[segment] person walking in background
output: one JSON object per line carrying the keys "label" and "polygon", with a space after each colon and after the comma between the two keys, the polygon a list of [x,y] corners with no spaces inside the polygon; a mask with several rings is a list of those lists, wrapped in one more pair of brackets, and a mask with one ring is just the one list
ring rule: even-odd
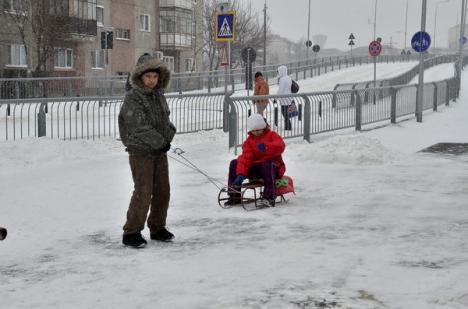
{"label": "person walking in background", "polygon": [[[291,77],[288,76],[287,71],[287,67],[284,65],[282,65],[277,68],[278,74],[278,90],[277,95],[292,95],[291,89],[292,81]],[[289,117],[288,108],[291,103],[290,98],[279,98],[278,101],[281,107],[281,112],[283,116],[284,120],[284,130],[291,130],[291,122]]]}
{"label": "person walking in background", "polygon": [[[264,95],[269,95],[269,86],[267,82],[265,80],[261,72],[256,72],[255,75],[255,81],[254,96],[257,95],[261,96]],[[258,99],[260,100],[255,100],[255,102],[257,113],[263,116],[264,111],[268,105],[269,101],[268,99]]]}
{"label": "person walking in background", "polygon": [[151,239],[161,241],[169,241],[173,239],[174,235],[166,229],[166,220],[170,197],[170,189],[167,153],[171,147],[171,143],[176,132],[176,128],[169,119],[170,112],[163,91],[170,81],[170,72],[159,60],[148,54],[144,54],[139,58],[134,72],[131,77],[132,87],[127,93],[120,111],[118,119],[121,140],[129,154],[129,160],[134,186],[134,190],[127,213],[127,218],[123,228],[122,244],[137,248],[144,247],[147,243],[141,232],[144,228],[145,221],[147,221]]}

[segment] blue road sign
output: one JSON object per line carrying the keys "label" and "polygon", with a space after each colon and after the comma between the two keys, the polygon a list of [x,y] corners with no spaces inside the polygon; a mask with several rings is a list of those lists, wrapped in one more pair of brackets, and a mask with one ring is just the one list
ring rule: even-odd
{"label": "blue road sign", "polygon": [[216,27],[215,26],[216,31],[215,38],[216,42],[231,42],[235,40],[235,11],[230,11],[225,13],[217,14],[215,19]]}
{"label": "blue road sign", "polygon": [[431,43],[431,38],[429,34],[426,32],[420,31],[416,33],[415,33],[411,41],[412,48],[417,52],[422,52],[426,51],[429,47]]}
{"label": "blue road sign", "polygon": [[466,44],[468,40],[467,37],[464,36],[463,38],[459,39],[462,43],[464,46]]}

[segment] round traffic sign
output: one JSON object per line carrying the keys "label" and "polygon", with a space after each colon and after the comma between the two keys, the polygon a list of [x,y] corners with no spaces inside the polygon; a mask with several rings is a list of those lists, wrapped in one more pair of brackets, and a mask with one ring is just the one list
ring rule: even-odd
{"label": "round traffic sign", "polygon": [[374,56],[379,56],[382,50],[382,45],[377,41],[371,41],[369,45],[369,53],[370,55],[376,57]]}
{"label": "round traffic sign", "polygon": [[431,43],[431,39],[430,35],[426,32],[422,31],[419,31],[414,34],[411,41],[412,48],[417,52],[422,52],[426,51],[429,47]]}
{"label": "round traffic sign", "polygon": [[315,45],[314,44],[312,48],[313,52],[315,52],[316,53],[320,51],[320,46],[316,44]]}
{"label": "round traffic sign", "polygon": [[243,48],[241,52],[241,57],[244,62],[249,62],[247,61],[254,62],[256,58],[256,53],[254,49],[250,47],[245,47],[247,48]]}
{"label": "round traffic sign", "polygon": [[312,45],[312,41],[311,40],[307,40],[306,43],[306,47],[311,47]]}
{"label": "round traffic sign", "polygon": [[468,40],[466,36],[462,37],[460,40],[459,38],[460,43],[461,41],[463,45],[467,43]]}

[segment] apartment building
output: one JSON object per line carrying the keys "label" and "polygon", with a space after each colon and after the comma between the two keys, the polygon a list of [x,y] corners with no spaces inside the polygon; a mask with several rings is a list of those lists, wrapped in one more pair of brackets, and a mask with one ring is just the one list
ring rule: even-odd
{"label": "apartment building", "polygon": [[[133,69],[138,57],[144,53],[149,53],[157,56],[174,72],[185,72],[195,70],[197,63],[201,63],[201,51],[195,52],[202,46],[203,34],[202,26],[196,28],[196,24],[202,25],[203,0],[50,0],[45,2],[48,6],[45,10],[49,17],[56,17],[57,29],[67,29],[69,36],[54,41],[54,55],[50,57],[44,69],[48,76],[106,76],[125,75]],[[23,40],[13,20],[4,14],[17,14],[14,7],[20,7],[25,3],[34,4],[39,2],[24,0],[0,0],[2,12],[0,16],[0,77],[10,77],[29,76],[36,68],[38,62],[31,24],[25,30],[27,39]],[[33,12],[35,8],[29,8],[28,12]],[[71,26],[63,27],[64,23]]]}
{"label": "apartment building", "polygon": [[96,20],[96,0],[50,0],[45,2],[21,0],[0,0],[0,55],[0,77],[19,77],[30,76],[32,72],[56,76],[75,76],[84,71],[85,59],[78,51],[78,46],[95,38],[97,29]]}

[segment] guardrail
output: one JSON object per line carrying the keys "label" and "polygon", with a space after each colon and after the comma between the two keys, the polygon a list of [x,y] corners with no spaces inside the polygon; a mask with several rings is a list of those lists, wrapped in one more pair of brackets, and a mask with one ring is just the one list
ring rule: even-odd
{"label": "guardrail", "polygon": [[[86,97],[101,96],[106,97],[124,95],[127,76],[114,76],[112,77],[60,77],[38,78],[20,78],[14,79],[6,78],[0,79],[0,99],[40,98],[73,97]],[[209,92],[223,91],[226,85],[232,91],[245,88],[245,68],[238,69],[228,70],[228,75],[222,70],[210,72],[195,73],[177,73],[173,75],[167,92],[182,93],[201,89],[205,89]],[[296,80],[308,78],[339,69],[371,63],[373,58],[367,56],[351,57],[322,58],[288,64],[289,75],[294,76]],[[277,83],[277,65],[256,66],[254,70],[261,70],[271,85]],[[397,56],[384,56],[378,57],[378,62],[395,62],[416,60],[414,55],[399,55]]]}
{"label": "guardrail", "polygon": [[[234,97],[226,98],[229,102],[229,147],[234,147],[234,151],[237,155],[237,148],[241,146],[247,135],[246,121],[248,117],[253,111],[253,100],[266,99],[271,101],[265,112],[265,117],[270,126],[284,138],[302,137],[309,142],[311,135],[353,127],[357,130],[361,130],[363,126],[388,120],[392,123],[396,123],[399,118],[415,115],[418,91],[417,84],[372,89],[362,89],[340,90],[289,95]],[[439,105],[447,104],[458,97],[459,90],[458,76],[443,81],[424,84],[424,92],[423,109],[436,111]],[[279,103],[285,100],[295,102],[299,110],[299,115],[293,118],[283,117]],[[378,95],[385,92],[391,95],[382,97]],[[365,99],[376,96],[376,101]],[[292,122],[288,129],[288,121]]]}
{"label": "guardrail", "polygon": [[[105,136],[118,137],[118,114],[123,103],[123,96],[109,97],[53,98],[6,100],[0,102],[0,140],[19,139],[27,137],[41,137],[46,136],[52,139],[93,139]],[[226,116],[225,93],[214,93],[205,94],[175,95],[166,95],[167,102],[171,111],[170,117],[179,133],[187,133],[202,130],[218,129],[223,128],[227,130]]]}

